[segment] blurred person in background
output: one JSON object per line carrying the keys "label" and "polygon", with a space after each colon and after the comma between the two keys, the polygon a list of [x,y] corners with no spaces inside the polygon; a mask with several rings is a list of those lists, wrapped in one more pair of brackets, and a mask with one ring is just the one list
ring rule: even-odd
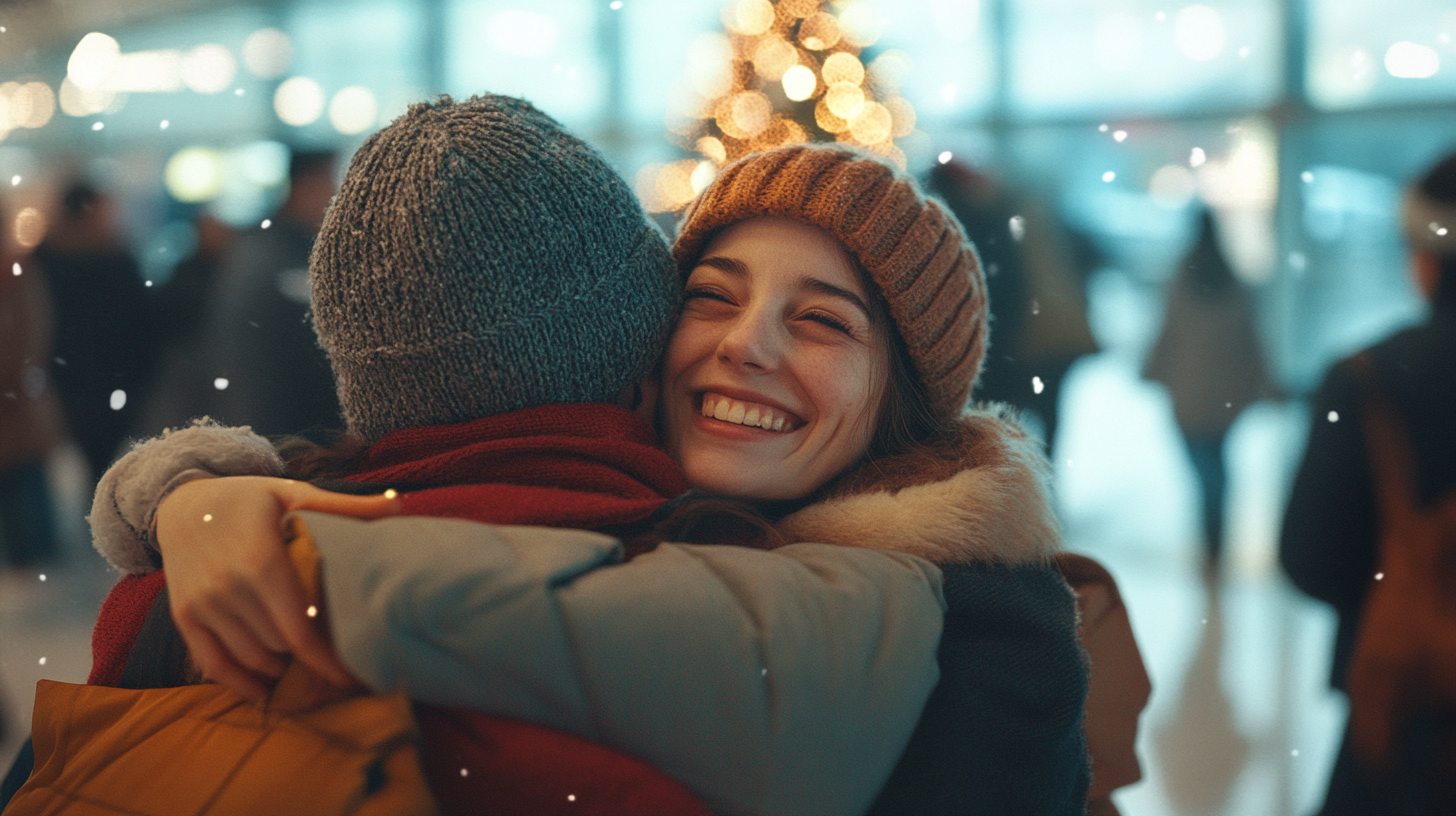
{"label": "blurred person in background", "polygon": [[[60,405],[46,372],[52,338],[53,315],[49,295],[39,274],[9,246],[0,256],[7,268],[0,276],[0,567],[23,567],[53,559],[59,553],[52,504],[45,468],[45,458],[61,438],[63,424]],[[6,702],[0,694],[0,741],[7,734]]]}
{"label": "blurred person in background", "polygon": [[1078,357],[1098,351],[1087,321],[1080,263],[1089,263],[1085,250],[1046,207],[1036,202],[1018,200],[990,176],[957,161],[936,165],[929,174],[928,185],[961,221],[981,256],[994,315],[993,342],[977,387],[977,400],[1009,403],[1038,417],[1048,453],[1053,445],[1058,424],[1060,388],[1067,372]]}
{"label": "blurred person in background", "polygon": [[[213,390],[206,410],[189,413],[210,413],[230,423],[251,425],[259,434],[294,434],[339,429],[340,411],[327,358],[318,345],[308,317],[308,257],[335,188],[333,152],[295,152],[290,160],[290,190],[281,207],[258,227],[239,234],[225,252],[209,302],[200,355],[209,371],[203,375],[203,387]],[[166,419],[173,424],[187,417],[173,417]]]}
{"label": "blurred person in background", "polygon": [[1175,419],[1192,461],[1202,498],[1202,527],[1208,576],[1216,576],[1224,548],[1224,510],[1227,476],[1223,447],[1229,428],[1245,407],[1273,391],[1256,327],[1253,300],[1235,276],[1220,247],[1213,214],[1206,210],[1200,215],[1197,239],[1191,250],[1183,257],[1166,304],[1161,331],[1143,371],[1144,378],[1165,384],[1173,401]]}
{"label": "blurred person in background", "polygon": [[[1350,692],[1352,720],[1382,713],[1360,709],[1367,701],[1356,692],[1353,669],[1368,637],[1391,639],[1390,618],[1367,634],[1375,588],[1396,593],[1394,614],[1420,615],[1413,589],[1425,588],[1447,599],[1452,597],[1456,546],[1450,521],[1456,486],[1456,248],[1456,157],[1453,153],[1428,172],[1406,194],[1404,224],[1416,286],[1431,307],[1427,322],[1404,330],[1333,366],[1311,400],[1311,430],[1285,515],[1280,552],[1282,565],[1300,590],[1333,606],[1338,616],[1330,685]],[[1456,679],[1433,662],[1405,677],[1417,683],[1444,683],[1448,703],[1391,723],[1398,732],[1393,764],[1380,773],[1356,748],[1353,728],[1347,728],[1329,783],[1322,814],[1395,814],[1456,813],[1456,712],[1449,707]],[[1415,505],[1394,510],[1422,512],[1445,506],[1444,543],[1436,542],[1446,570],[1422,575],[1386,575],[1380,540],[1394,522],[1376,491],[1394,487],[1377,478],[1368,440],[1370,400],[1379,400],[1404,436],[1409,453],[1382,448],[1381,453],[1413,459],[1406,475]]]}
{"label": "blurred person in background", "polygon": [[113,198],[85,181],[74,181],[63,192],[57,219],[33,254],[52,296],[55,317],[51,372],[64,410],[68,432],[82,450],[95,479],[106,469],[129,428],[147,389],[155,348],[149,298],[136,261],[119,234]]}
{"label": "blurred person in background", "polygon": [[200,212],[191,222],[196,235],[196,249],[177,265],[170,279],[154,294],[158,330],[161,334],[157,378],[150,397],[133,429],[134,435],[145,436],[157,428],[181,425],[193,417],[206,414],[213,409],[216,376],[210,363],[202,355],[207,306],[216,287],[219,272],[235,238],[235,232],[230,226],[207,212]]}
{"label": "blurred person in background", "polygon": [[45,458],[60,439],[63,426],[60,403],[46,371],[52,341],[53,313],[45,282],[25,258],[19,260],[13,251],[3,252],[5,271],[0,276],[0,565],[25,566],[52,559],[59,551],[45,469]]}

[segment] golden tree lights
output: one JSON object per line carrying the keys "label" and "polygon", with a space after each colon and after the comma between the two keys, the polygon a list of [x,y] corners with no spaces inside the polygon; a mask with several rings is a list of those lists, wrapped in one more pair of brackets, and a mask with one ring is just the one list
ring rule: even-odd
{"label": "golden tree lights", "polygon": [[702,35],[691,44],[685,74],[669,105],[668,126],[678,144],[696,157],[643,168],[636,178],[637,191],[650,212],[667,212],[682,208],[714,178],[719,167],[746,154],[786,144],[832,140],[860,147],[905,167],[905,156],[894,140],[909,136],[915,128],[915,109],[898,94],[898,85],[910,67],[909,57],[900,51],[887,51],[866,65],[861,52],[879,39],[880,20],[871,6],[849,0],[729,0],[721,15],[725,33]]}

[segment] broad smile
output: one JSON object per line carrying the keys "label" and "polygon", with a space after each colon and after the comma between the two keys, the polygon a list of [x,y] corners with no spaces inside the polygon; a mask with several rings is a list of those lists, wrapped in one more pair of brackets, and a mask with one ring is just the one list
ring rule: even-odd
{"label": "broad smile", "polygon": [[781,408],[759,402],[737,399],[715,392],[707,391],[699,395],[701,416],[727,423],[760,429],[776,433],[791,433],[804,425],[804,420]]}

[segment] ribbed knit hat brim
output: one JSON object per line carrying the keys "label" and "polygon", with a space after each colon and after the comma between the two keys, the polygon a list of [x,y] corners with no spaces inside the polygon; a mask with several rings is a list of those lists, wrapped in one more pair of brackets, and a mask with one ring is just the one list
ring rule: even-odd
{"label": "ribbed knit hat brim", "polygon": [[719,229],[757,216],[778,216],[813,225],[832,235],[857,259],[881,294],[936,416],[944,421],[963,411],[986,352],[988,312],[985,281],[977,256],[957,221],[937,201],[923,197],[914,181],[876,159],[837,146],[793,145],[748,156],[724,167],[718,177],[684,213],[674,252],[680,270],[687,273]]}
{"label": "ribbed knit hat brim", "polygon": [[341,404],[349,429],[370,442],[401,428],[456,423],[538,405],[612,400],[628,384],[651,373],[665,345],[681,288],[663,235],[647,218],[628,186],[594,150],[522,99],[488,96],[418,105],[366,141],[356,154],[316,241],[311,261],[314,327],[334,369]]}

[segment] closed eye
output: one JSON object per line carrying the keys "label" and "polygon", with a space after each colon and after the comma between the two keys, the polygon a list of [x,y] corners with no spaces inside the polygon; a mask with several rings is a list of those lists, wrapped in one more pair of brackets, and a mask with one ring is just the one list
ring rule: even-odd
{"label": "closed eye", "polygon": [[844,321],[830,314],[823,312],[810,312],[802,316],[806,319],[818,322],[847,335],[853,336],[854,333],[852,327]]}
{"label": "closed eye", "polygon": [[692,300],[701,298],[715,300],[726,303],[730,302],[726,296],[720,292],[709,288],[690,288],[685,291],[684,295],[686,300]]}

